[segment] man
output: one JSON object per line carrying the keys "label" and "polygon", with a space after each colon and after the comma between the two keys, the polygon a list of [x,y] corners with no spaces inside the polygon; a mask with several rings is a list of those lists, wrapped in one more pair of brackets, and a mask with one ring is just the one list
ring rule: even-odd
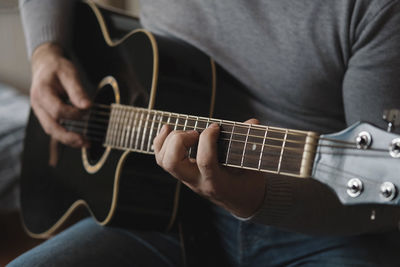
{"label": "man", "polygon": [[[243,120],[254,116],[263,124],[316,131],[323,133],[338,131],[359,120],[369,121],[384,127],[380,117],[384,108],[400,106],[400,2],[396,0],[290,1],[275,0],[261,1],[181,1],[146,0],[141,2],[141,21],[144,27],[159,34],[179,38],[203,50],[244,84],[248,90],[219,92],[229,98],[218,98],[216,117]],[[248,171],[238,172],[217,165],[215,141],[219,132],[218,125],[212,125],[200,135],[195,132],[173,132],[165,126],[154,142],[157,163],[196,192],[215,203],[214,212],[217,218],[213,222],[220,236],[221,253],[232,266],[396,266],[399,261],[398,249],[400,244],[397,228],[400,215],[395,208],[363,206],[344,207],[326,187],[312,180],[300,180],[282,176],[264,175]],[[56,122],[61,118],[68,118],[91,105],[79,82],[77,73],[71,62],[63,57],[63,50],[68,49],[67,29],[71,22],[72,1],[28,0],[20,2],[32,64],[33,76],[31,92],[32,107],[46,132],[63,143],[77,147],[86,145],[82,137],[66,131]],[[178,240],[173,235],[101,227],[86,219],[14,261],[11,265],[59,266],[80,265],[117,265],[174,266],[183,264]],[[199,141],[198,156],[195,163],[186,159],[186,149]],[[66,92],[73,106],[65,105],[57,96]],[[375,209],[375,220],[370,219],[371,209]],[[240,109],[232,108],[232,103],[240,103]],[[253,118],[249,123],[258,123]]]}

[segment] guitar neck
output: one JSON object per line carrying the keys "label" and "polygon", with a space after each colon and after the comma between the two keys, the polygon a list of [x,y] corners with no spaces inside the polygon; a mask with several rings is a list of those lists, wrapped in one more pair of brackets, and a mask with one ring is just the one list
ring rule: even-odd
{"label": "guitar neck", "polygon": [[[154,154],[153,141],[161,129],[162,125],[166,124],[175,130],[193,130],[201,132],[212,123],[218,123],[220,127],[220,133],[218,141],[218,158],[220,163],[227,166],[293,176],[298,177],[310,177],[318,139],[317,133],[311,132],[272,127],[215,119],[140,108],[116,104],[112,104],[110,116],[104,145],[115,149],[126,150],[150,154]],[[192,147],[189,152],[189,157],[196,158],[197,147]]]}

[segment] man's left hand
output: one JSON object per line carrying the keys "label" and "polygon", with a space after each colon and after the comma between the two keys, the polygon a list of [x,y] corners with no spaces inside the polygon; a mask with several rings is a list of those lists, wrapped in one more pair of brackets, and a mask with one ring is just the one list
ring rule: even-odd
{"label": "man's left hand", "polygon": [[[217,152],[217,142],[220,130],[218,124],[212,124],[200,134],[195,131],[171,131],[167,125],[164,125],[161,131],[154,140],[154,148],[157,162],[161,167],[190,188],[195,192],[224,208],[238,217],[247,218],[254,215],[264,201],[265,187],[265,173],[253,171],[237,169],[223,166],[218,163]],[[197,159],[189,159],[188,154],[189,148],[195,146],[198,141]],[[252,119],[245,122],[252,124],[257,124],[258,120]]]}

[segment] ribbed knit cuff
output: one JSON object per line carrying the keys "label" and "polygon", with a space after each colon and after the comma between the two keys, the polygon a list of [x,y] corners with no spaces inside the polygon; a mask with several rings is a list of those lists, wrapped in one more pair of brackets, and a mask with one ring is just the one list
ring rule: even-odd
{"label": "ribbed knit cuff", "polygon": [[293,189],[292,185],[289,180],[284,177],[276,176],[273,176],[266,178],[266,188],[265,199],[263,204],[258,211],[253,217],[251,221],[263,224],[272,225],[279,225],[283,218],[287,217],[290,211],[293,206]]}
{"label": "ribbed knit cuff", "polygon": [[72,16],[72,12],[75,2],[76,1],[70,0],[20,0],[20,7],[22,22],[24,29],[25,36],[28,53],[30,59],[35,49],[40,45],[46,42],[53,42],[58,44],[65,48],[69,47],[73,19]]}

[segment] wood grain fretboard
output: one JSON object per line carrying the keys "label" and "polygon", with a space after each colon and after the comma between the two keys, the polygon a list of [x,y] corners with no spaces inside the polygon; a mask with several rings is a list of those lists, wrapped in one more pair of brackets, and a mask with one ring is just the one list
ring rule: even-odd
{"label": "wood grain fretboard", "polygon": [[[174,130],[196,130],[200,133],[212,123],[218,123],[220,127],[220,133],[218,141],[218,157],[221,164],[228,166],[299,177],[309,177],[314,159],[318,137],[317,133],[311,132],[264,126],[195,116],[159,111],[116,104],[112,104],[105,139],[104,145],[116,149],[133,151],[142,153],[153,154],[153,140],[161,129],[162,125],[167,124]],[[189,152],[190,157],[195,158],[197,147],[192,147]]]}

